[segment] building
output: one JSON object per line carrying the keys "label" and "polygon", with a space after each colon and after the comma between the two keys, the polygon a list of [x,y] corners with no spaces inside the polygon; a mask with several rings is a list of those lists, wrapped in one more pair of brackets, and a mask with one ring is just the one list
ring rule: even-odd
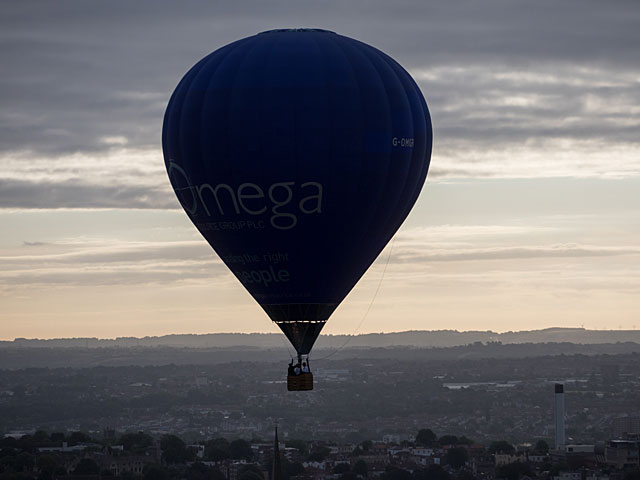
{"label": "building", "polygon": [[494,454],[494,459],[496,467],[512,463],[519,462],[526,462],[528,461],[526,453],[520,452],[516,454],[497,454],[499,453]]}
{"label": "building", "polygon": [[198,459],[202,459],[204,458],[205,450],[205,445],[199,444],[190,444],[192,445],[187,445],[187,449],[193,452]]}
{"label": "building", "polygon": [[564,385],[557,383],[555,386],[555,407],[554,411],[555,417],[555,449],[560,451],[564,449],[565,441],[565,420],[564,416],[565,412]]}
{"label": "building", "polygon": [[119,476],[126,472],[138,475],[142,475],[144,466],[151,463],[157,463],[153,457],[142,455],[132,455],[120,456],[104,455],[102,456],[95,456],[94,459],[102,469],[110,471],[112,475]]}
{"label": "building", "polygon": [[568,471],[564,472],[559,472],[558,475],[552,477],[553,480],[582,480],[582,472],[578,471]]}
{"label": "building", "polygon": [[626,416],[624,417],[618,417],[612,419],[612,438],[617,439],[623,438],[627,435],[636,435],[640,434],[640,417],[634,416]]}
{"label": "building", "polygon": [[605,463],[620,470],[631,468],[636,468],[640,467],[639,454],[640,440],[624,440],[617,439],[609,441],[605,448]]}

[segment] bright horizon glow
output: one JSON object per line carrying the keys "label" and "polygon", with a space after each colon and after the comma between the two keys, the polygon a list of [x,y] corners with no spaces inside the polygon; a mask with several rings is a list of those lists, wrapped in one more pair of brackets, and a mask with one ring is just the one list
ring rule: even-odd
{"label": "bright horizon glow", "polygon": [[[637,291],[640,287],[640,225],[627,222],[635,206],[619,204],[640,188],[639,180],[548,179],[544,184],[548,197],[544,203],[527,194],[541,187],[540,180],[524,180],[513,186],[511,180],[472,180],[427,184],[417,207],[391,244],[387,247],[328,322],[323,334],[377,333],[404,330],[516,331],[558,327],[582,327],[593,329],[634,329],[637,322]],[[219,260],[180,210],[141,210],[0,211],[0,221],[9,228],[0,243],[1,295],[5,317],[1,339],[30,338],[155,336],[185,333],[202,334],[234,331],[240,333],[279,333],[278,329]],[[461,191],[475,196],[474,211],[484,211],[480,225]],[[587,200],[572,201],[586,192],[591,192],[592,201],[603,208],[598,213]],[[388,258],[388,265],[376,299],[371,302]],[[360,328],[356,330],[371,303],[370,312]],[[599,201],[611,192],[617,193],[606,202]],[[520,200],[511,198],[514,191],[521,193]],[[57,217],[66,219],[61,226]],[[526,211],[526,221],[519,216]]]}

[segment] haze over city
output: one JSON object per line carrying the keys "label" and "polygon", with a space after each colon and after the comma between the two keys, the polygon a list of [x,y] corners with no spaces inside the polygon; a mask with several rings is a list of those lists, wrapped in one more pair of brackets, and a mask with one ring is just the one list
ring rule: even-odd
{"label": "haze over city", "polygon": [[324,332],[334,334],[446,329],[507,331],[562,327],[633,330],[638,326],[640,282],[640,61],[639,8],[634,2],[546,1],[530,4],[496,1],[451,3],[361,1],[347,2],[123,2],[62,1],[3,2],[0,20],[0,61],[3,66],[0,119],[0,273],[1,339],[75,337],[153,336],[171,333],[274,332],[278,330],[201,237],[182,210],[167,180],[160,143],[163,114],[172,91],[184,74],[198,59],[230,42],[266,30],[285,27],[318,27],[362,40],[391,55],[413,75],[429,105],[434,131],[433,155],[427,181],[415,207],[395,237],[328,322]]}

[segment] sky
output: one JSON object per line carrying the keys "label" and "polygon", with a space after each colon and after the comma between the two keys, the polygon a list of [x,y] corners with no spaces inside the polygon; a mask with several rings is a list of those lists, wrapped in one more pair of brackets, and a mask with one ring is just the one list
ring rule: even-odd
{"label": "sky", "polygon": [[508,331],[558,327],[634,329],[640,326],[640,30],[640,4],[636,1],[551,0],[413,1],[362,0],[172,1],[0,0],[0,339],[28,338],[150,336],[172,333],[279,332],[203,240],[183,212],[167,181],[160,143],[163,114],[172,91],[186,71],[203,56],[232,41],[269,29],[308,27],[328,29],[367,42],[395,58],[416,79],[429,106],[434,129],[433,153],[427,182],[414,209],[393,240],[331,318],[324,331],[329,334],[451,329]]}

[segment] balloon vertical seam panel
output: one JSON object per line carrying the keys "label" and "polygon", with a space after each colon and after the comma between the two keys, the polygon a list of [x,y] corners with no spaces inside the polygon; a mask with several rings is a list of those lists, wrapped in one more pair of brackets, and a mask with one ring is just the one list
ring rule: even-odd
{"label": "balloon vertical seam panel", "polygon": [[[339,131],[335,126],[332,130],[333,143],[332,148],[332,167],[337,171],[342,171],[342,202],[337,206],[347,218],[354,219],[341,227],[348,236],[362,217],[361,213],[357,211],[357,200],[360,195],[359,188],[353,188],[353,184],[360,180],[364,159],[361,154],[363,139],[364,126],[362,116],[357,114],[363,109],[363,101],[356,73],[351,57],[346,51],[343,37],[335,35],[328,38],[329,42],[344,60],[343,64],[349,80],[348,86],[343,93],[350,94],[345,100],[339,90],[332,95],[334,103],[341,101],[343,106],[348,100],[350,108],[348,112],[343,111],[336,115],[338,123],[342,114],[353,121],[349,127],[343,125]],[[358,151],[351,151],[343,144],[341,149],[339,144],[335,139],[339,139],[341,132],[348,137],[351,132],[355,137],[353,142]],[[340,293],[333,293],[338,298],[346,296],[351,287],[345,288],[344,283],[335,282],[335,290]],[[343,259],[339,258],[330,259],[333,269],[338,272]],[[336,235],[334,242],[338,244],[337,248],[344,247],[344,239]],[[349,279],[353,285],[356,280]]]}
{"label": "balloon vertical seam panel", "polygon": [[[378,249],[379,241],[369,234],[369,226],[376,216],[376,210],[371,207],[380,206],[381,190],[378,184],[379,171],[376,164],[380,162],[379,155],[366,155],[371,139],[374,144],[378,137],[372,135],[371,123],[387,120],[370,109],[380,108],[379,94],[383,87],[381,78],[371,63],[358,48],[358,44],[347,37],[337,36],[335,40],[344,53],[353,74],[354,87],[358,93],[360,108],[360,132],[359,171],[355,193],[352,197],[355,201],[346,207],[350,221],[343,226],[350,239],[344,246],[346,256],[360,260],[355,265],[343,264],[338,267],[344,270],[351,269],[352,275],[342,277],[349,282],[335,286],[340,290],[341,300],[345,297],[378,254],[372,256],[369,251]],[[365,249],[366,255],[358,255],[359,251]],[[367,242],[367,237],[373,241]]]}
{"label": "balloon vertical seam panel", "polygon": [[[385,245],[398,228],[391,218],[394,212],[400,211],[398,205],[407,194],[405,187],[409,169],[407,165],[411,160],[405,150],[391,149],[395,156],[391,153],[390,164],[387,168],[384,189],[386,193],[391,189],[392,177],[395,173],[398,185],[395,189],[395,198],[388,202],[384,215],[384,219],[378,223],[377,228],[385,233],[380,233],[381,240]],[[411,131],[411,138],[415,138],[413,119],[409,117],[411,113],[411,106],[408,101],[406,93],[403,88],[401,92],[404,97],[405,103],[401,114],[396,114],[391,97],[396,89],[390,83],[401,84],[397,74],[388,64],[386,57],[373,47],[366,46],[364,50],[381,77],[386,76],[389,81],[384,81],[386,96],[390,109],[392,124],[391,131],[393,136],[399,131],[407,134]],[[406,123],[411,125],[404,128],[400,124]],[[401,165],[395,168],[396,172],[391,167]],[[404,177],[404,181],[400,181],[400,177]],[[383,73],[384,68],[387,72]]]}
{"label": "balloon vertical seam panel", "polygon": [[419,193],[428,170],[432,135],[428,109],[417,84],[397,62],[379,50],[350,38],[328,32],[305,30],[301,31],[276,31],[243,39],[223,47],[201,60],[183,77],[170,99],[163,123],[163,146],[166,166],[175,193],[194,224],[236,277],[273,320],[278,321],[297,348],[309,350],[321,328],[284,328],[283,322],[324,322],[366,271],[407,216]]}
{"label": "balloon vertical seam panel", "polygon": [[[424,135],[418,136],[418,145],[411,149],[404,183],[401,189],[403,195],[398,198],[398,202],[395,207],[406,217],[417,199],[420,190],[415,191],[415,186],[421,188],[426,177],[430,154],[430,146],[428,150],[426,144],[431,135],[426,125],[426,119],[429,115],[422,95],[409,73],[405,70],[392,58],[376,49],[370,48],[373,54],[378,55],[389,69],[394,72],[395,77],[402,87],[400,90],[405,97],[408,107],[406,114],[411,116],[411,129],[414,140],[418,131],[424,131]],[[404,220],[404,216],[400,221],[389,225],[387,236],[389,240]],[[411,170],[420,167],[426,163],[426,170],[420,168],[420,173],[411,175]],[[413,93],[418,103],[412,102],[409,97],[409,92]],[[414,178],[414,188],[407,188],[407,184]],[[423,148],[421,144],[423,140],[425,144]],[[402,137],[398,140],[402,142]],[[416,112],[417,108],[421,111]]]}

